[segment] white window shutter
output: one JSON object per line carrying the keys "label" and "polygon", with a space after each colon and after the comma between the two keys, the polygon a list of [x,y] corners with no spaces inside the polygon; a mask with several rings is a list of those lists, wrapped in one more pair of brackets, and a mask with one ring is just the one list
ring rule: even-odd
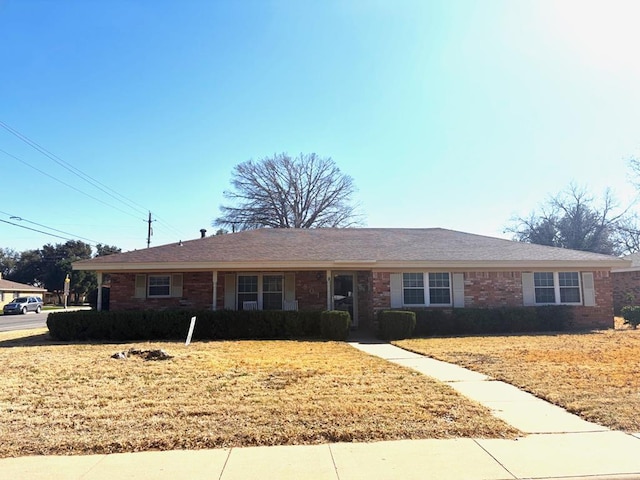
{"label": "white window shutter", "polygon": [[227,309],[236,310],[236,278],[235,274],[225,274],[224,300],[224,308]]}
{"label": "white window shutter", "polygon": [[535,306],[535,295],[534,274],[531,272],[522,272],[522,278],[523,300],[523,306]]}
{"label": "white window shutter", "polygon": [[464,297],[464,273],[453,273],[452,277],[453,291],[453,308],[464,308],[465,304]]}
{"label": "white window shutter", "polygon": [[390,273],[390,304],[391,308],[402,308],[403,304],[402,273]]}
{"label": "white window shutter", "polygon": [[147,276],[143,274],[136,274],[135,279],[135,291],[134,298],[146,298],[146,286]]}
{"label": "white window shutter", "polygon": [[295,280],[296,278],[295,273],[288,273],[284,275],[284,302],[291,302],[295,301],[296,297],[295,290]]}
{"label": "white window shutter", "polygon": [[594,276],[593,272],[582,272],[583,298],[584,306],[596,306],[595,291]]}
{"label": "white window shutter", "polygon": [[173,274],[171,281],[171,297],[183,297],[183,274]]}

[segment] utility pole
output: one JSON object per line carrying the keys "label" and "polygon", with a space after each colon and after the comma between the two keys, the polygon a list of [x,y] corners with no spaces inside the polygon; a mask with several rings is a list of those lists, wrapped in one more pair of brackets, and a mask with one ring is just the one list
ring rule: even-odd
{"label": "utility pole", "polygon": [[149,212],[148,219],[147,224],[148,222],[148,227],[147,244],[147,248],[149,248],[150,247],[151,237],[153,233],[152,226],[152,218],[150,210]]}

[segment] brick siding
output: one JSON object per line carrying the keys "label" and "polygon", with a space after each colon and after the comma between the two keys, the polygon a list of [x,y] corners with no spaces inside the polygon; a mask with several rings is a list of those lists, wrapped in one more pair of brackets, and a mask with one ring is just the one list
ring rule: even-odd
{"label": "brick siding", "polygon": [[514,307],[523,305],[522,278],[521,272],[464,272],[464,285],[465,307],[477,307],[481,308],[496,307]]}
{"label": "brick siding", "polygon": [[629,272],[618,272],[612,273],[613,293],[614,311],[619,314],[622,307],[629,305],[640,305],[640,271],[633,271]]}
{"label": "brick siding", "polygon": [[[185,307],[207,309],[211,308],[213,281],[211,272],[188,272],[183,274],[183,298],[134,298],[135,288],[135,273],[115,273],[111,275],[110,310],[159,309]],[[512,272],[464,272],[465,307],[474,308],[518,307],[523,305],[522,273]],[[596,302],[596,307],[574,306],[574,329],[613,327],[614,302],[613,297],[615,284],[617,300],[622,293],[632,290],[640,299],[640,272],[628,275],[626,280],[618,274],[611,274],[606,271],[595,271],[594,275]],[[370,327],[374,324],[375,312],[390,308],[390,272],[356,271],[359,322],[362,327]],[[326,271],[312,271],[296,272],[296,296],[300,310],[325,310],[327,303],[327,290]],[[216,309],[224,308],[224,280],[226,272],[220,271],[218,275],[216,298]]]}

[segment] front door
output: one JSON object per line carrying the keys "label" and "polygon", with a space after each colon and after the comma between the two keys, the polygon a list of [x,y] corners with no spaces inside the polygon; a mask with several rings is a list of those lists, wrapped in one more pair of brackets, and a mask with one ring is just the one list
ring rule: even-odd
{"label": "front door", "polygon": [[358,326],[357,303],[357,291],[354,287],[354,281],[355,275],[352,273],[334,273],[333,278],[333,308],[336,310],[348,311],[352,321],[351,325],[353,329]]}

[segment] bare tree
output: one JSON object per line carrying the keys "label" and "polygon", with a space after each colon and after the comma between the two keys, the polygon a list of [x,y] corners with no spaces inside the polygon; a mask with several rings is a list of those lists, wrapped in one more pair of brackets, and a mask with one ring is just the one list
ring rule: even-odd
{"label": "bare tree", "polygon": [[583,188],[571,184],[566,190],[551,198],[544,204],[540,213],[533,212],[526,218],[516,217],[506,231],[513,233],[516,240],[527,242],[606,254],[619,254],[628,251],[621,238],[619,227],[629,221],[626,210],[618,212],[616,203],[610,191],[606,190],[599,203]]}
{"label": "bare tree", "polygon": [[233,170],[231,183],[233,190],[224,192],[225,198],[231,201],[231,205],[220,206],[221,216],[214,220],[213,226],[229,227],[232,231],[264,227],[285,228],[349,227],[361,223],[355,208],[350,199],[356,190],[351,176],[342,173],[331,158],[322,158],[314,154],[301,154],[294,159],[283,153],[256,161],[250,160],[237,165]]}

